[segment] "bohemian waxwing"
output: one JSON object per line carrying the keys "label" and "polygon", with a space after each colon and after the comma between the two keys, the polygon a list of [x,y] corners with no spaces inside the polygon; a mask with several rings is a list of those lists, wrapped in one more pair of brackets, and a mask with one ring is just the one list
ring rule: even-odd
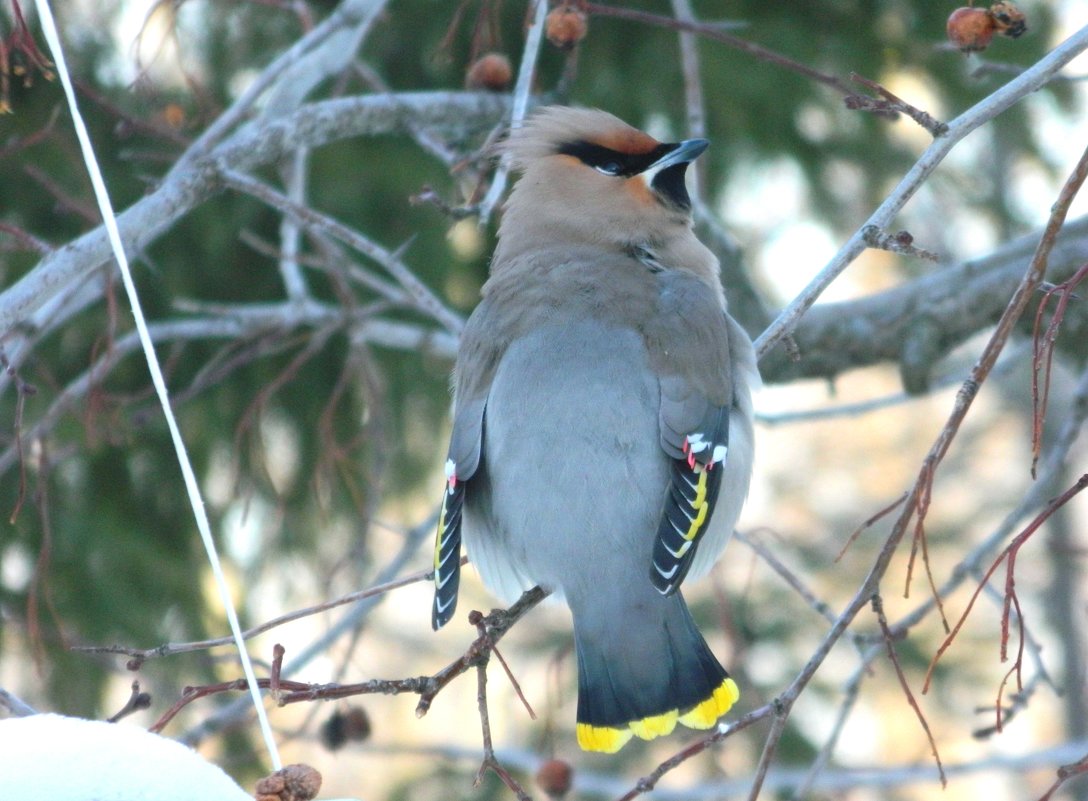
{"label": "bohemian waxwing", "polygon": [[678,587],[685,578],[703,575],[712,567],[732,532],[749,486],[753,452],[752,388],[759,380],[750,338],[726,312],[717,260],[692,232],[691,205],[684,181],[686,168],[709,144],[699,138],[665,145],[602,111],[555,107],[542,110],[511,134],[504,148],[521,176],[506,205],[483,298],[464,328],[454,375],[455,409],[435,555],[434,629],[448,623],[457,603],[461,538],[486,585],[509,603],[535,584],[566,600],[572,612],[579,678],[577,739],[582,749],[614,753],[634,735],[647,739],[670,733],[677,723],[708,729],[734,704],[739,692],[698,631]]}

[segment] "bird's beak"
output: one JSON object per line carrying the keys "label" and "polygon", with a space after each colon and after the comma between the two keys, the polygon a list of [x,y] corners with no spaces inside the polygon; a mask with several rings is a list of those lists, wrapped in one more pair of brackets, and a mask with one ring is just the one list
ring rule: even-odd
{"label": "bird's beak", "polygon": [[669,167],[681,164],[685,165],[693,161],[709,147],[709,141],[705,139],[688,139],[675,144],[671,150],[648,167],[644,172],[650,182],[656,174]]}
{"label": "bird's beak", "polygon": [[688,139],[675,144],[670,150],[644,170],[641,174],[647,184],[664,200],[681,209],[690,209],[691,201],[686,189],[684,178],[687,165],[704,152],[710,144],[707,139]]}

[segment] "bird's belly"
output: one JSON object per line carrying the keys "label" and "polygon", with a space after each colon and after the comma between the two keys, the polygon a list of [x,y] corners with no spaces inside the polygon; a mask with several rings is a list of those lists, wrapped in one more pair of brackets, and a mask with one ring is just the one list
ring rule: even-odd
{"label": "bird's belly", "polygon": [[602,582],[630,582],[634,576],[648,576],[653,542],[668,480],[668,460],[659,443],[657,378],[649,368],[641,336],[634,331],[581,322],[568,325],[541,328],[510,345],[493,381],[485,415],[483,476],[466,493],[464,532],[466,546],[486,585],[509,602],[535,583],[564,594],[581,594]]}

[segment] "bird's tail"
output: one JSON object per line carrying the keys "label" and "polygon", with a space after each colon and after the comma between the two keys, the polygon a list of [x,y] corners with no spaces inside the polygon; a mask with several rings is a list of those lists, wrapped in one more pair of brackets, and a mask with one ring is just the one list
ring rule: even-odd
{"label": "bird's tail", "polygon": [[697,729],[710,729],[732,706],[739,696],[738,687],[711,652],[694,622],[680,592],[667,597],[659,596],[636,606],[631,621],[601,620],[600,609],[575,610],[574,623],[579,673],[577,738],[583,750],[615,753],[634,736],[648,740],[671,733],[678,723]]}

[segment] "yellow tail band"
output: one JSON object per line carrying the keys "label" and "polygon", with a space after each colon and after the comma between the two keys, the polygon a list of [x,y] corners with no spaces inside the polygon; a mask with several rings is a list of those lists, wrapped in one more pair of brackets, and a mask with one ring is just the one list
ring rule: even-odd
{"label": "yellow tail band", "polygon": [[679,722],[688,727],[698,729],[708,729],[715,725],[719,718],[730,710],[739,697],[739,690],[733,678],[727,677],[710,697],[679,717]]}
{"label": "yellow tail band", "polygon": [[706,730],[713,727],[720,717],[727,713],[739,697],[739,690],[734,680],[728,677],[714,690],[711,696],[682,714],[675,710],[637,720],[620,727],[598,726],[586,723],[577,723],[577,738],[579,746],[584,750],[605,753],[616,753],[635,736],[647,740],[672,733],[678,722],[690,728]]}

